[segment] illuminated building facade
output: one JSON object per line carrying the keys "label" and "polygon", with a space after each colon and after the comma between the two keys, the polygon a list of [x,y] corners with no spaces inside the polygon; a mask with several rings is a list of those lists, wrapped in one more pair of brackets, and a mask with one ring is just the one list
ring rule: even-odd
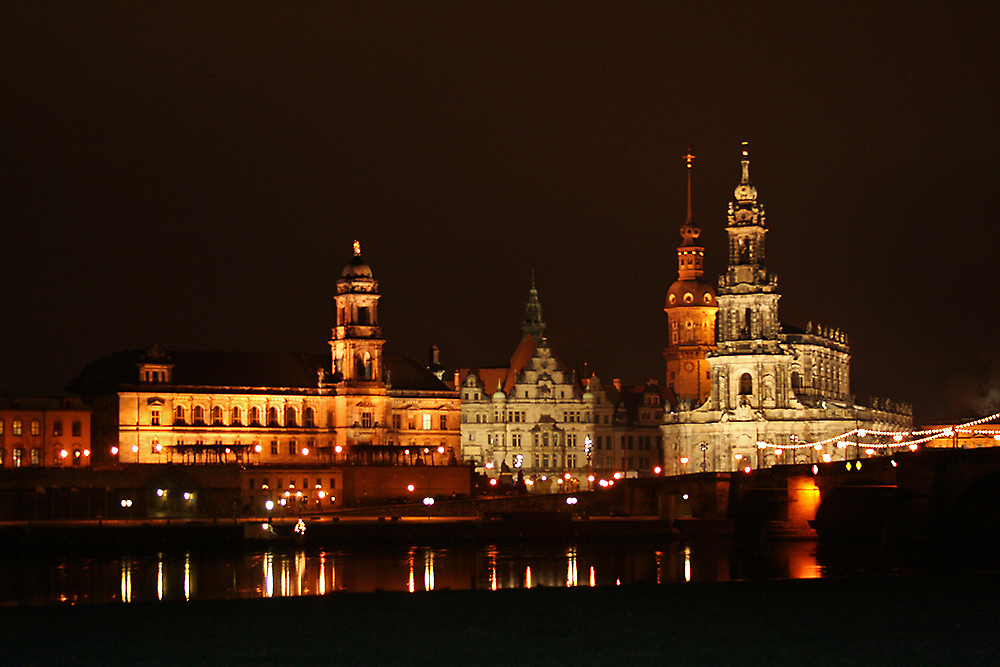
{"label": "illuminated building facade", "polygon": [[714,289],[703,277],[704,248],[696,242],[702,231],[693,224],[691,197],[691,167],[694,156],[689,153],[686,157],[688,178],[687,189],[687,217],[679,232],[683,240],[678,250],[678,279],[669,288],[664,309],[668,317],[668,346],[664,349],[667,388],[688,407],[701,405],[709,395],[711,388],[711,373],[707,355],[715,349],[716,316],[719,310]]}
{"label": "illuminated building facade", "polygon": [[544,493],[589,488],[590,478],[611,478],[616,471],[621,477],[631,470],[649,472],[659,463],[660,439],[659,426],[662,416],[662,397],[657,385],[622,391],[621,386],[605,387],[595,375],[583,382],[554,353],[547,338],[537,291],[532,284],[522,326],[522,339],[507,366],[461,370],[457,377],[462,403],[462,457],[475,464],[477,471],[496,479],[515,481],[520,473],[530,491]]}
{"label": "illuminated building facade", "polygon": [[[353,260],[342,270],[335,293],[336,317],[328,356],[287,353],[212,352],[169,350],[157,344],[145,350],[118,353],[92,363],[71,384],[69,390],[84,397],[94,410],[94,463],[148,463],[268,465],[289,469],[352,464],[385,465],[444,465],[458,460],[460,442],[459,397],[426,368],[409,359],[384,356],[378,316],[378,286],[356,243]],[[250,476],[259,487],[266,478],[259,472]],[[268,495],[260,489],[252,495],[258,498]],[[278,478],[276,473],[268,485],[272,489]],[[304,492],[317,488],[314,480]],[[317,479],[333,479],[326,472]],[[302,481],[294,493],[303,492]]]}
{"label": "illuminated building facade", "polygon": [[22,397],[2,396],[0,400],[0,468],[45,467],[88,467],[91,463],[91,410],[80,399],[73,397]]}
{"label": "illuminated building facade", "polygon": [[[765,215],[749,176],[749,157],[744,149],[741,178],[728,211],[729,258],[726,272],[719,280],[716,349],[707,355],[711,379],[709,395],[699,406],[679,402],[677,409],[666,415],[663,428],[667,472],[723,471],[788,462],[844,458],[844,451],[833,438],[859,427],[871,431],[912,427],[912,415],[906,406],[879,409],[856,406],[849,392],[849,351],[846,336],[838,330],[810,325],[804,330],[781,324],[778,313],[777,277],[766,268]],[[804,444],[828,441],[820,444],[806,448]],[[774,445],[759,448],[760,441]]]}

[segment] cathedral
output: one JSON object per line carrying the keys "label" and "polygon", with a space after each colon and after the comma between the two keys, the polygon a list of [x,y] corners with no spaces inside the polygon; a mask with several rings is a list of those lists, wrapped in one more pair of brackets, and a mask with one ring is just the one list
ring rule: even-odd
{"label": "cathedral", "polygon": [[671,474],[704,471],[729,471],[783,463],[840,460],[886,444],[878,431],[912,429],[912,413],[908,407],[887,402],[878,409],[855,405],[849,389],[849,349],[846,336],[840,330],[809,325],[804,329],[780,323],[777,277],[767,267],[765,213],[749,175],[750,160],[744,143],[741,178],[728,209],[728,266],[715,291],[702,277],[703,248],[695,243],[701,231],[692,223],[690,191],[691,155],[688,156],[688,216],[681,228],[682,243],[678,249],[679,278],[668,290],[665,311],[668,317],[667,385],[678,396],[675,409],[665,414],[663,427],[665,473]]}

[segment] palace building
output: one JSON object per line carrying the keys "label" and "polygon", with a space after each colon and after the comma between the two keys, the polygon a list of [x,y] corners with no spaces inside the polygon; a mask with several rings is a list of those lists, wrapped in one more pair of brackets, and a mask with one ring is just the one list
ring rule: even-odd
{"label": "palace building", "polygon": [[[842,459],[846,452],[835,436],[858,430],[869,431],[912,428],[912,411],[906,406],[886,403],[879,409],[855,405],[849,389],[849,349],[846,336],[837,329],[809,325],[803,329],[780,323],[777,280],[766,263],[765,211],[750,180],[748,152],[743,150],[741,178],[728,211],[729,265],[719,280],[716,293],[699,281],[702,249],[692,244],[698,234],[689,217],[680,231],[685,240],[678,252],[680,263],[679,279],[668,291],[669,343],[666,351],[668,378],[679,398],[676,408],[665,415],[663,429],[666,472],[726,471],[785,462]],[[714,340],[705,335],[715,317]],[[877,445],[876,436],[869,436],[868,444]]]}
{"label": "palace building", "polygon": [[93,407],[92,457],[95,465],[124,463],[237,464],[244,466],[282,466],[290,470],[350,464],[369,465],[443,465],[457,462],[460,454],[459,397],[428,369],[410,359],[385,356],[378,314],[379,288],[355,241],[354,257],[344,268],[335,286],[335,321],[327,355],[263,352],[216,352],[173,350],[157,345],[141,350],[113,354],[89,365],[67,388]]}
{"label": "palace building", "polygon": [[583,381],[553,351],[547,337],[537,290],[532,283],[522,328],[522,339],[506,366],[459,370],[455,381],[461,392],[463,458],[473,463],[478,471],[494,479],[513,482],[520,476],[531,492],[571,491],[591,487],[594,481],[641,470],[650,471],[660,463],[661,437],[659,426],[663,413],[661,390],[655,384],[624,390],[618,382],[606,388],[595,375]]}

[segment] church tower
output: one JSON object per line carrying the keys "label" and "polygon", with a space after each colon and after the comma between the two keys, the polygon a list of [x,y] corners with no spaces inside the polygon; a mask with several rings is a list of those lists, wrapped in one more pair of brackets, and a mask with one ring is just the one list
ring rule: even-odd
{"label": "church tower", "polygon": [[692,223],[691,174],[693,155],[685,155],[687,163],[687,217],[680,229],[682,244],[677,248],[678,264],[678,279],[669,288],[664,310],[668,318],[668,346],[664,348],[667,386],[673,390],[678,399],[697,405],[702,404],[711,393],[710,370],[706,355],[715,348],[715,331],[718,306],[713,288],[703,277],[704,248],[696,241],[702,231]]}
{"label": "church tower", "polygon": [[750,183],[747,145],[744,141],[742,155],[742,175],[728,210],[729,257],[727,271],[720,277],[718,290],[719,320],[717,331],[717,349],[711,356],[713,379],[713,409],[732,410],[738,408],[754,409],[788,407],[794,399],[791,389],[790,370],[792,359],[782,344],[782,331],[778,313],[777,277],[766,268],[765,237],[766,233],[764,208],[757,202],[757,189]]}
{"label": "church tower", "polygon": [[378,283],[373,277],[371,270],[361,257],[360,242],[354,241],[354,258],[345,267],[338,282],[335,299],[337,318],[330,343],[332,356],[333,382],[347,385],[384,386],[382,355],[383,340],[378,322]]}

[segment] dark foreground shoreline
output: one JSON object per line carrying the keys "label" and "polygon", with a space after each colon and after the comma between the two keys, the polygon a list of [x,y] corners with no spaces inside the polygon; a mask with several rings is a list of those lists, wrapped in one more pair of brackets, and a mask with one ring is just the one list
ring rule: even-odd
{"label": "dark foreground shoreline", "polygon": [[655,665],[1000,665],[1000,572],[978,572],[886,577],[646,585],[588,588],[545,588],[492,591],[437,591],[426,593],[331,594],[321,597],[0,608],[6,665]]}

